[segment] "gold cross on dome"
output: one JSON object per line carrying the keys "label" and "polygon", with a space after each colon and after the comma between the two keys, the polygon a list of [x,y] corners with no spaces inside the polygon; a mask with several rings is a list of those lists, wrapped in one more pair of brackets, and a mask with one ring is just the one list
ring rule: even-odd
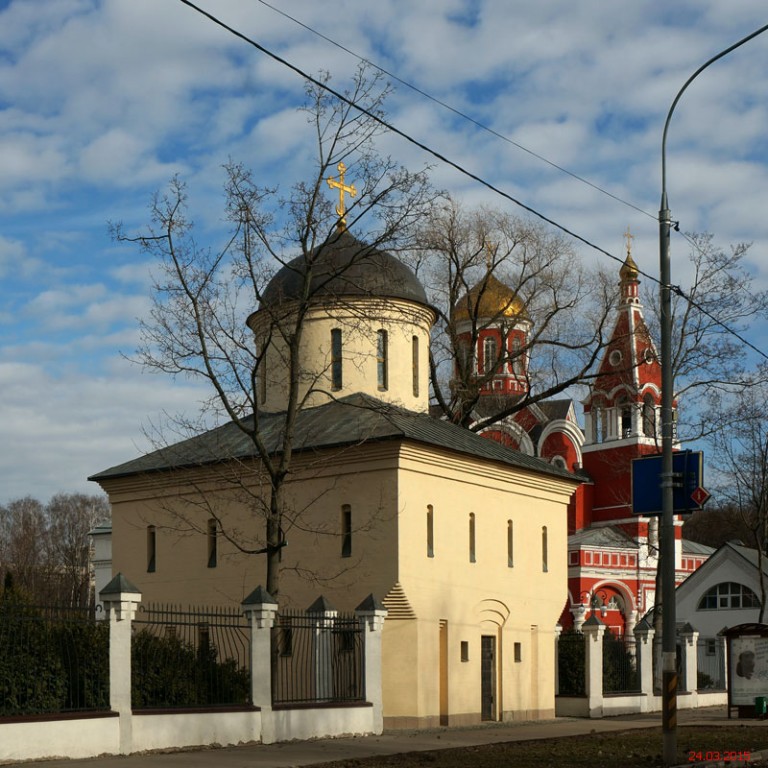
{"label": "gold cross on dome", "polygon": [[631,254],[631,242],[634,238],[634,235],[631,234],[629,224],[627,230],[624,234],[626,241],[626,249],[628,258]]}
{"label": "gold cross on dome", "polygon": [[337,167],[339,174],[339,179],[338,181],[332,177],[328,177],[327,182],[331,189],[339,188],[339,203],[336,207],[336,212],[339,217],[337,226],[340,231],[346,230],[345,203],[344,196],[346,192],[352,197],[356,197],[357,191],[354,185],[346,185],[344,182],[346,167],[344,163],[340,162]]}

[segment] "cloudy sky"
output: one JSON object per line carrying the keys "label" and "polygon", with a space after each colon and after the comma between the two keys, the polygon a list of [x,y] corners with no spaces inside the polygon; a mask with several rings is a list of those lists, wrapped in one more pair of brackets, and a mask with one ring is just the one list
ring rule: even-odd
{"label": "cloudy sky", "polygon": [[[313,136],[296,108],[302,103],[303,83],[297,75],[220,28],[178,0],[0,0],[0,503],[29,493],[44,501],[56,491],[99,491],[86,476],[133,457],[148,446],[142,431],[162,413],[194,409],[198,393],[192,383],[149,375],[127,360],[137,345],[137,319],[148,311],[150,265],[138,251],[110,241],[107,222],[122,221],[131,230],[146,222],[149,197],[177,173],[189,184],[203,239],[220,223],[216,194],[223,180],[221,165],[230,157],[251,167],[259,183],[291,186],[310,157]],[[658,274],[656,213],[659,208],[661,131],[668,108],[681,85],[708,58],[768,22],[763,0],[637,0],[633,2],[485,0],[335,0],[272,0],[288,18],[259,0],[198,0],[198,5],[309,73],[328,70],[342,89],[358,64],[350,49],[502,135],[501,139],[400,84],[389,106],[389,119],[400,129],[608,251],[620,255],[627,226],[635,233],[633,252],[643,270]],[[768,284],[768,32],[716,64],[691,86],[675,112],[668,143],[668,188],[673,216],[685,231],[711,231],[721,244],[751,240],[751,265],[761,286]],[[437,166],[433,180],[467,201],[512,206],[449,167]],[[387,149],[402,162],[417,168],[432,160],[410,145],[392,137]],[[535,155],[590,181],[614,198],[556,169]],[[673,240],[673,259],[687,250],[680,238]],[[768,347],[755,329],[750,342]]]}

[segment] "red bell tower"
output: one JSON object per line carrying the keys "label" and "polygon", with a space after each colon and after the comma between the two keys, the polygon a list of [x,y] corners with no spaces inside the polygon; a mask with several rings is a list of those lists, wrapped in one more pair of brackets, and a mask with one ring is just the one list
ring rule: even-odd
{"label": "red bell tower", "polygon": [[626,259],[620,270],[620,294],[617,318],[594,384],[584,403],[585,421],[585,442],[582,449],[584,468],[594,483],[591,510],[582,525],[606,522],[618,523],[631,537],[639,534],[637,520],[631,516],[631,479],[632,459],[660,451],[661,368],[656,349],[644,319],[639,298],[639,273],[628,242]]}
{"label": "red bell tower", "polygon": [[[569,602],[560,621],[563,625],[580,627],[592,606],[599,605],[602,620],[616,633],[630,633],[636,622],[655,602],[655,578],[658,559],[658,519],[632,514],[632,460],[644,455],[660,453],[661,369],[656,349],[644,319],[639,298],[639,271],[631,254],[630,235],[627,231],[627,254],[620,271],[618,312],[611,336],[598,370],[599,374],[583,404],[585,415],[585,440],[582,447],[583,467],[589,479],[582,498],[568,512],[574,516],[569,521]],[[683,558],[680,525],[676,529],[676,569],[679,582],[704,561],[708,554],[699,552]]]}

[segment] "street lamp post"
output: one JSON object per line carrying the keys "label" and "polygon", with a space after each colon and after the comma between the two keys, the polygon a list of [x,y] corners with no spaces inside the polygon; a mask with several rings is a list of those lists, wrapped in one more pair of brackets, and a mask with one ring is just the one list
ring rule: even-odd
{"label": "street lamp post", "polygon": [[660,552],[662,575],[662,698],[663,761],[668,766],[675,764],[677,748],[676,716],[677,704],[675,573],[675,557],[673,491],[674,484],[673,463],[673,449],[674,433],[673,410],[672,333],[671,299],[670,234],[672,220],[667,198],[666,183],[666,140],[671,117],[683,93],[697,76],[716,61],[768,29],[765,25],[708,60],[686,82],[676,96],[670,108],[664,125],[662,141],[662,189],[659,216],[660,263],[661,355],[662,383],[662,519]]}

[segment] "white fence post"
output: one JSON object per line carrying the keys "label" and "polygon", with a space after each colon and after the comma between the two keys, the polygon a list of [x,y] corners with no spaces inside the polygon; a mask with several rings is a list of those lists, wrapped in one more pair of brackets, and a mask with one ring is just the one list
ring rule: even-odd
{"label": "white fence post", "polygon": [[120,754],[128,754],[133,750],[131,684],[132,675],[131,662],[131,654],[132,622],[138,605],[141,601],[141,592],[119,572],[98,595],[105,608],[109,623],[109,660],[110,708],[119,714],[119,727],[120,731],[119,746]]}
{"label": "white fence post", "polygon": [[315,616],[316,625],[313,652],[313,667],[315,678],[315,695],[320,701],[333,699],[333,671],[332,667],[333,647],[333,628],[338,611],[321,595],[307,610],[308,614]]}
{"label": "white fence post", "polygon": [[366,700],[372,704],[373,710],[373,733],[378,734],[383,733],[382,684],[382,631],[387,612],[386,608],[371,593],[354,611],[363,624],[364,630],[364,669],[365,691]]}
{"label": "white fence post", "polygon": [[585,660],[586,694],[588,702],[589,718],[599,718],[603,716],[603,639],[606,627],[594,614],[582,626],[581,630],[585,637]]}
{"label": "white fence post", "polygon": [[679,632],[682,655],[681,664],[685,676],[684,685],[681,689],[688,692],[691,697],[687,706],[692,707],[696,707],[698,703],[697,685],[698,669],[698,658],[697,649],[699,633],[692,627],[690,623],[686,623]]}
{"label": "white fence post", "polygon": [[274,743],[274,724],[272,718],[272,656],[271,637],[279,605],[264,588],[259,585],[241,604],[242,610],[249,623],[251,639],[250,649],[251,685],[251,703],[261,709],[261,739],[263,743]]}
{"label": "white fence post", "polygon": [[641,693],[647,696],[653,696],[654,690],[653,663],[655,630],[644,617],[635,627],[634,634],[636,643],[637,663],[639,671],[640,687]]}

